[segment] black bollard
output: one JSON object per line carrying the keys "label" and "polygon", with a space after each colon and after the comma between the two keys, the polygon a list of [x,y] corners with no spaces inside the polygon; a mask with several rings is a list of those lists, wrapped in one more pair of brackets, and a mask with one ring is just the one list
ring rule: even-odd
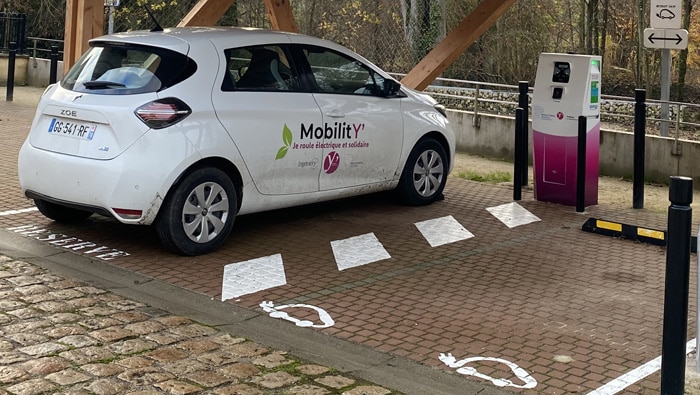
{"label": "black bollard", "polygon": [[6,101],[13,101],[14,81],[15,72],[16,50],[16,42],[9,42],[9,50],[8,65],[7,78],[6,97]]}
{"label": "black bollard", "polygon": [[57,76],[58,54],[58,46],[54,45],[51,46],[50,59],[50,69],[49,84],[54,84],[57,80]]}
{"label": "black bollard", "polygon": [[520,157],[521,163],[521,186],[527,186],[528,182],[528,115],[528,105],[529,101],[528,96],[529,87],[527,81],[519,81],[519,93],[518,106],[523,109],[523,114],[521,122],[523,132],[521,135],[521,150],[522,156]]}
{"label": "black bollard", "polygon": [[585,208],[585,197],[586,167],[587,119],[585,116],[578,116],[578,132],[577,155],[576,205],[576,212],[584,212]]}
{"label": "black bollard", "polygon": [[671,178],[669,197],[671,204],[668,210],[668,223],[666,257],[666,269],[662,353],[661,376],[661,395],[684,395],[684,389],[686,354],[686,343],[688,311],[691,239],[692,210],[690,206],[693,196],[692,178],[675,176]]}
{"label": "black bollard", "polygon": [[645,102],[646,94],[644,89],[635,89],[634,123],[633,172],[633,208],[641,210],[644,206],[644,185],[645,151],[646,115],[646,107]]}
{"label": "black bollard", "polygon": [[522,174],[523,176],[522,167],[523,165],[522,156],[527,154],[523,153],[522,144],[522,134],[524,133],[523,128],[522,119],[524,115],[524,111],[523,108],[517,108],[515,118],[515,130],[514,153],[514,179],[513,200],[517,201],[521,200],[522,194]]}

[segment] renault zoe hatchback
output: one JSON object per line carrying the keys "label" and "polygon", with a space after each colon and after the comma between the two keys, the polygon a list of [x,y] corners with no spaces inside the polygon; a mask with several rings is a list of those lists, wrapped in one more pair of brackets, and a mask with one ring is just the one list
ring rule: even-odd
{"label": "renault zoe hatchback", "polygon": [[409,205],[426,205],[440,198],[454,158],[455,138],[449,127],[443,107],[424,94],[410,90],[365,59],[340,45],[304,35],[258,29],[201,27],[168,29],[158,32],[138,31],[105,36],[90,40],[90,48],[58,83],[47,88],[40,101],[30,132],[19,154],[19,178],[23,192],[47,218],[61,222],[77,222],[95,213],[113,217],[124,224],[153,225],[163,245],[185,256],[207,253],[219,247],[230,233],[235,216],[392,189]]}

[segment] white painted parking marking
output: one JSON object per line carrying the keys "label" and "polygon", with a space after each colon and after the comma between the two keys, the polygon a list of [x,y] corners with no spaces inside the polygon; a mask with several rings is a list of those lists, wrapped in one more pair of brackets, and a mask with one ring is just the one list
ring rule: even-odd
{"label": "white painted parking marking", "polygon": [[369,233],[341,240],[331,241],[331,245],[337,265],[339,271],[360,266],[382,260],[392,258],[377,238],[374,233]]}
{"label": "white painted parking marking", "polygon": [[[626,373],[618,378],[593,391],[588,393],[587,395],[612,395],[622,391],[629,386],[660,370],[661,366],[662,357],[660,356],[639,367]],[[686,343],[686,355],[695,350],[696,343],[696,339],[692,339]]]}
{"label": "white painted parking marking", "polygon": [[431,246],[434,247],[467,239],[474,237],[474,235],[466,229],[452,216],[446,216],[444,217],[438,218],[415,223],[415,225]]}
{"label": "white painted parking marking", "polygon": [[[535,388],[538,383],[528,372],[514,363],[500,358],[490,357],[470,357],[458,361],[451,353],[441,353],[438,358],[449,367],[457,369],[456,372],[465,375],[469,375],[491,381],[496,387],[504,387],[508,386],[516,388],[526,389]],[[517,384],[512,381],[507,379],[497,378],[481,373],[474,367],[465,365],[472,363],[481,361],[502,363],[510,368],[515,375],[524,384]]]}
{"label": "white painted parking marking", "polygon": [[50,230],[34,225],[23,225],[21,226],[7,228],[6,230],[31,238],[44,242],[54,246],[59,246],[66,249],[103,260],[108,261],[131,255],[127,252],[115,249],[103,245],[101,246],[95,243],[60,233],[54,233]]}
{"label": "white painted parking marking", "polygon": [[528,224],[533,222],[540,221],[539,218],[515,202],[506,204],[485,209],[510,228]]}
{"label": "white painted parking marking", "polygon": [[14,210],[10,210],[2,212],[0,212],[0,216],[6,216],[24,213],[29,212],[37,211],[39,210],[35,207],[31,207],[29,208]]}
{"label": "white painted parking marking", "polygon": [[250,260],[242,262],[229,264],[224,267],[224,271],[222,287],[222,301],[234,298],[279,286],[287,284],[281,253],[269,256]]}
{"label": "white painted parking marking", "polygon": [[[275,306],[272,301],[262,301],[259,306],[273,318],[280,318],[295,323],[296,326],[302,327],[325,328],[332,326],[336,323],[334,321],[331,317],[325,310],[316,306],[305,304],[299,304],[281,305]],[[314,322],[307,320],[302,320],[292,316],[283,310],[288,309],[289,308],[304,308],[313,310],[317,313],[322,324],[315,324]]]}

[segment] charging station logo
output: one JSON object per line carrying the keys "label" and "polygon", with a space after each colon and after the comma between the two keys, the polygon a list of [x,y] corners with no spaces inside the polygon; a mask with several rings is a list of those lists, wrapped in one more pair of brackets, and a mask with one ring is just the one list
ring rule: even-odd
{"label": "charging station logo", "polygon": [[564,118],[564,114],[562,112],[558,112],[556,116],[557,116],[557,119],[562,120]]}

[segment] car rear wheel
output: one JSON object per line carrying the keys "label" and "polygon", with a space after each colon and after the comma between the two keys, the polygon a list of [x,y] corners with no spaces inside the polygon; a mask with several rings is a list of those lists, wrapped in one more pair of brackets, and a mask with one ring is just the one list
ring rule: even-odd
{"label": "car rear wheel", "polygon": [[447,156],[442,145],[432,138],[425,138],[417,143],[411,152],[405,165],[397,189],[403,201],[411,205],[426,205],[442,198],[442,192],[446,183],[448,167]]}
{"label": "car rear wheel", "polygon": [[237,210],[237,200],[236,193],[232,180],[222,171],[215,168],[203,168],[194,171],[185,176],[171,192],[164,204],[155,223],[156,230],[160,240],[169,249],[184,255],[201,255],[217,249],[225,240],[231,232]]}
{"label": "car rear wheel", "polygon": [[35,199],[34,202],[39,211],[45,216],[55,221],[63,223],[72,223],[81,221],[87,218],[93,214],[92,212],[81,210],[60,205],[39,199]]}

